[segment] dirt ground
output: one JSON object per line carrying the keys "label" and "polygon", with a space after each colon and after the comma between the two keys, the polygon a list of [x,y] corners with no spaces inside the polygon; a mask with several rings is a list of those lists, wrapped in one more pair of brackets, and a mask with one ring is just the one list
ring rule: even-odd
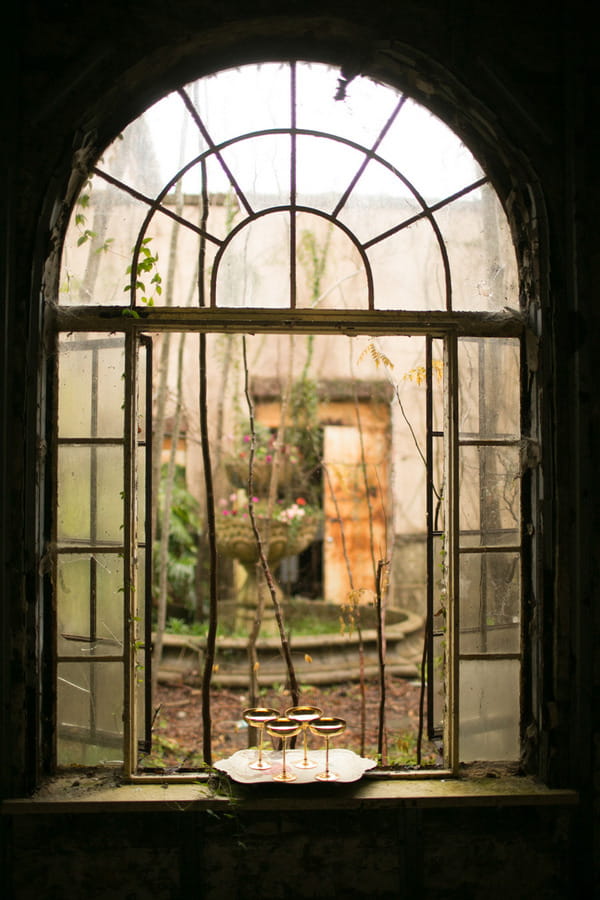
{"label": "dirt ground", "polygon": [[[156,764],[169,767],[192,767],[201,761],[202,749],[201,688],[182,683],[159,685],[153,732],[154,738],[153,754],[143,763],[148,766]],[[361,738],[361,686],[355,682],[323,687],[305,687],[299,698],[300,703],[320,707],[325,715],[341,715],[347,722],[346,733],[338,739],[338,744],[370,758],[377,758],[380,690],[376,680],[365,683],[365,714],[364,747]],[[387,738],[387,762],[408,765],[416,763],[415,748],[419,722],[420,682],[391,676],[386,682],[385,731]],[[213,758],[219,760],[248,745],[248,730],[241,713],[251,704],[246,690],[221,688],[212,692],[211,703]],[[283,712],[293,702],[286,692],[263,689],[259,698],[259,705],[271,706]],[[435,749],[425,741],[423,748],[423,761],[430,764],[436,761]]]}

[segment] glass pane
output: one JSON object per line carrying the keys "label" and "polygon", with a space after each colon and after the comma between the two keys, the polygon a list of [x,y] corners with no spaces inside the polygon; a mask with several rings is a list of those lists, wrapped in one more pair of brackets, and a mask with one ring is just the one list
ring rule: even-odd
{"label": "glass pane", "polygon": [[394,90],[386,89],[365,77],[358,76],[348,85],[343,99],[336,99],[341,73],[339,69],[317,64],[302,63],[297,66],[297,124],[299,128],[308,128],[331,134],[337,134],[371,148],[398,103],[399,96]]}
{"label": "glass pane", "polygon": [[72,216],[63,247],[59,300],[62,305],[129,305],[129,294],[127,289],[131,279],[127,271],[130,262],[131,252],[148,211],[148,206],[124,191],[109,184],[99,176],[94,176],[84,188]]}
{"label": "glass pane", "polygon": [[491,545],[520,543],[520,452],[518,446],[462,446],[460,450],[460,499],[459,510],[461,546]]}
{"label": "glass pane", "polygon": [[368,309],[368,285],[364,262],[356,247],[342,230],[321,217],[308,214],[298,214],[296,220],[296,267],[297,291],[296,308],[307,308]]}
{"label": "glass pane", "polygon": [[217,306],[254,308],[290,307],[290,224],[289,213],[274,213],[254,220],[231,240],[220,263],[217,278]]}
{"label": "glass pane", "polygon": [[146,538],[145,532],[146,518],[146,503],[147,499],[146,494],[146,471],[147,455],[145,447],[138,447],[137,474],[138,482],[137,503],[137,532],[138,538],[142,543]]}
{"label": "glass pane", "polygon": [[[222,239],[239,219],[241,202],[235,190],[232,180],[235,174],[226,171],[223,164],[223,158],[215,152],[208,152],[189,168],[175,186],[181,193],[177,195],[171,192],[163,204],[183,216],[192,229],[204,229],[208,239],[207,248],[210,249],[215,243],[215,239]],[[242,191],[248,189],[246,184],[239,185]],[[204,208],[205,194],[208,201],[208,208]]]}
{"label": "glass pane", "polygon": [[92,538],[91,510],[92,506],[91,459],[92,449],[88,447],[75,446],[59,447],[58,458],[58,479],[57,540],[62,541],[70,541],[89,542]]}
{"label": "glass pane", "polygon": [[147,392],[152,393],[152,388],[148,381],[149,370],[151,362],[151,349],[146,342],[140,344],[138,355],[137,427],[138,441],[144,441],[147,439],[150,426],[146,414]]}
{"label": "glass pane", "polygon": [[[497,196],[490,185],[485,186],[436,212],[435,217],[441,228],[447,248],[453,277],[452,309],[460,310],[500,311],[505,308],[519,309],[518,274],[509,226]],[[473,246],[478,247],[477,254],[473,254]]]}
{"label": "glass pane", "polygon": [[436,534],[433,538],[433,570],[430,575],[432,582],[432,601],[430,626],[432,635],[432,642],[429,648],[428,673],[430,679],[429,688],[429,695],[432,701],[432,707],[428,719],[430,728],[440,737],[443,733],[444,721],[446,717],[446,699],[447,653],[448,649],[446,631],[448,599],[447,592],[447,567],[445,545],[445,536]]}
{"label": "glass pane", "polygon": [[[118,139],[105,150],[100,163],[100,168],[114,178],[129,185],[147,197],[153,197],[159,194],[168,179],[182,165],[186,155],[192,153],[193,127],[189,115],[177,94],[171,94],[157,102],[150,110],[129,124],[121,133]],[[165,141],[164,136],[165,129],[175,140]],[[194,149],[198,152],[196,140]]]}
{"label": "glass pane", "polygon": [[60,446],[58,456],[58,504],[57,537],[59,541],[99,543],[103,542],[120,543],[122,539],[123,511],[123,448],[109,446],[95,447],[75,446]]}
{"label": "glass pane", "polygon": [[105,338],[100,335],[85,336],[73,334],[60,336],[59,352],[58,430],[60,438],[112,437],[121,439],[123,431],[123,393],[124,351],[122,338]]}
{"label": "glass pane", "polygon": [[431,717],[431,724],[435,734],[442,735],[446,716],[446,688],[445,690],[447,668],[446,663],[446,641],[445,636],[434,636],[433,641],[433,688],[432,692],[433,698],[433,713]]}
{"label": "glass pane", "polygon": [[459,427],[461,439],[517,439],[520,434],[520,347],[518,339],[464,338],[458,342],[459,368]]}
{"label": "glass pane", "polygon": [[462,553],[460,559],[460,653],[501,653],[520,653],[520,612],[521,604],[520,559],[518,554],[500,553],[476,554]]}
{"label": "glass pane", "polygon": [[341,142],[328,139],[304,136],[297,136],[297,180],[298,204],[312,206],[325,212],[331,214],[350,185],[353,178],[365,159],[364,153]]}
{"label": "glass pane", "polygon": [[[389,382],[393,392],[393,399],[391,404],[394,454],[392,472],[392,488],[399,501],[394,504],[395,533],[405,535],[422,535],[426,511],[427,474],[425,461],[426,445],[425,340],[420,338],[406,339],[384,337],[364,342],[364,357],[360,368],[375,367]],[[367,359],[367,353],[371,354],[371,359]]]}
{"label": "glass pane", "polygon": [[425,200],[431,204],[451,195],[482,177],[483,172],[470,152],[453,132],[439,119],[414,101],[408,99],[380,146],[379,154],[393,163],[413,184]]}
{"label": "glass pane", "polygon": [[123,560],[116,554],[79,555],[59,553],[57,571],[58,654],[83,657],[97,655],[121,655],[123,651],[123,623],[124,619],[123,600]]}
{"label": "glass pane", "polygon": [[367,251],[372,266],[375,289],[375,308],[380,309],[430,310],[445,309],[446,303],[445,277],[439,244],[429,222],[422,220],[371,246]]}
{"label": "glass pane", "polygon": [[291,140],[288,134],[270,134],[265,136],[250,138],[235,142],[222,150],[221,156],[229,170],[242,190],[253,211],[258,212],[265,209],[290,204],[290,194]]}
{"label": "glass pane", "polygon": [[80,653],[82,646],[87,650],[87,642],[83,645],[83,639],[90,637],[90,556],[74,556],[70,555],[58,555],[56,583],[58,655],[75,655]]}
{"label": "glass pane", "polygon": [[477,760],[515,760],[519,758],[519,716],[520,666],[518,660],[460,660],[460,705],[459,754],[461,763]]}
{"label": "glass pane", "polygon": [[58,743],[57,750],[57,761],[59,765],[88,765],[123,762],[123,667],[121,663],[61,663],[58,668],[57,715]]}
{"label": "glass pane", "polygon": [[[145,235],[148,240],[146,245],[149,255],[143,252],[139,257],[138,267],[148,265],[148,270],[139,272],[135,294],[136,306],[161,307],[166,306],[185,307],[198,306],[198,262],[202,237],[191,227],[158,212],[150,220]],[[202,212],[201,203],[196,195],[181,205],[173,198],[165,202],[166,206],[198,229]],[[204,240],[207,269],[214,258],[217,245],[212,240]],[[223,208],[218,199],[210,199],[209,210]]]}
{"label": "glass pane", "polygon": [[433,419],[432,424],[434,432],[442,432],[444,428],[444,392],[443,388],[444,376],[444,368],[443,364],[444,354],[443,340],[432,340],[432,385],[433,389],[432,404],[432,411]]}
{"label": "glass pane", "polygon": [[376,240],[382,235],[413,219],[422,215],[423,206],[396,172],[389,169],[378,162],[370,161],[338,214],[339,219],[364,243]]}
{"label": "glass pane", "polygon": [[59,361],[58,432],[60,437],[87,437],[91,435],[92,423],[92,353],[82,342],[80,337],[61,335],[59,342]]}
{"label": "glass pane", "polygon": [[202,120],[210,133],[211,140],[216,144],[247,133],[275,127],[289,127],[291,122],[290,89],[290,69],[287,63],[264,63],[226,70],[193,83],[186,87]]}
{"label": "glass pane", "polygon": [[147,723],[146,718],[148,711],[146,707],[146,681],[150,678],[149,664],[150,650],[146,646],[146,601],[151,598],[146,598],[146,551],[142,548],[138,548],[137,560],[138,566],[137,571],[138,577],[135,595],[134,642],[136,648],[134,664],[136,691],[136,721],[135,725],[136,737],[139,742],[145,740]]}

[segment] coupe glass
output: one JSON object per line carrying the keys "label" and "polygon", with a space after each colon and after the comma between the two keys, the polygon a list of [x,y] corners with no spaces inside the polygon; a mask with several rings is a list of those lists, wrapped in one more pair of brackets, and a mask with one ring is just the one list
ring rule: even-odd
{"label": "coupe glass", "polygon": [[334,781],[338,779],[339,775],[329,770],[329,743],[331,738],[341,735],[346,727],[346,721],[338,717],[323,716],[309,724],[311,731],[315,734],[325,738],[326,744],[326,760],[325,771],[317,774],[316,779],[324,781]]}
{"label": "coupe glass", "polygon": [[322,709],[312,706],[295,706],[286,710],[285,715],[297,722],[301,724],[303,733],[303,747],[304,751],[302,760],[293,764],[299,768],[309,769],[316,767],[317,763],[308,758],[307,744],[308,734],[308,727],[311,722],[317,720],[322,714]]}
{"label": "coupe glass", "polygon": [[286,770],[286,747],[287,739],[296,735],[302,730],[302,724],[287,716],[280,716],[267,722],[266,727],[267,732],[273,737],[281,738],[282,742],[282,772],[273,775],[273,779],[278,781],[287,782],[296,780],[296,775]]}
{"label": "coupe glass", "polygon": [[246,709],[242,714],[243,718],[249,726],[257,729],[259,733],[257,742],[258,754],[256,760],[248,764],[250,768],[260,770],[271,769],[271,764],[263,759],[262,749],[263,741],[263,732],[266,724],[280,715],[279,711],[272,708],[260,707]]}

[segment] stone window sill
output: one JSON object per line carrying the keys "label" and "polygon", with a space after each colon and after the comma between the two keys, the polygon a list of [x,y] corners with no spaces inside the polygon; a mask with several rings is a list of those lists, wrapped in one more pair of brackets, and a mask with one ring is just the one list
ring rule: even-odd
{"label": "stone window sill", "polygon": [[574,805],[579,801],[575,790],[549,788],[531,778],[520,776],[415,780],[392,780],[363,778],[360,782],[350,784],[308,785],[270,785],[234,786],[227,792],[217,791],[205,782],[156,784],[120,783],[118,777],[110,774],[84,771],[54,778],[44,784],[32,798],[9,799],[2,803],[2,813],[8,815],[30,814],[166,811],[182,812],[187,810],[224,809],[234,798],[237,808],[249,811],[384,808],[445,808],[468,807],[559,806]]}

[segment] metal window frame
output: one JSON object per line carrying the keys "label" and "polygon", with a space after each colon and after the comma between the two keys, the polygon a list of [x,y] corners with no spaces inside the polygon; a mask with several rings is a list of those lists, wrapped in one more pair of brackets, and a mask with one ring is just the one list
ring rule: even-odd
{"label": "metal window frame", "polygon": [[[172,331],[281,334],[416,335],[426,337],[427,369],[427,557],[428,579],[427,597],[428,673],[432,676],[433,596],[434,541],[442,535],[433,528],[433,440],[443,436],[432,431],[431,341],[443,339],[446,395],[443,433],[446,437],[444,502],[446,506],[448,613],[446,627],[451,664],[447,672],[447,722],[454,723],[446,737],[450,772],[458,771],[459,565],[459,500],[458,367],[457,342],[460,337],[521,337],[525,328],[522,314],[506,309],[495,313],[454,311],[449,255],[435,213],[489,182],[486,176],[429,205],[412,183],[378,152],[379,146],[407,98],[400,94],[396,107],[369,148],[335,134],[297,127],[296,115],[296,61],[289,62],[290,119],[287,126],[239,134],[220,143],[214,141],[207,126],[185,89],[177,91],[208,147],[173,175],[156,197],[148,197],[96,166],[92,171],[97,177],[148,206],[132,252],[128,307],[54,307],[48,315],[57,331],[122,332],[128,348],[126,377],[128,386],[136,383],[137,371],[136,342],[146,333]],[[220,262],[237,233],[263,216],[282,212],[289,216],[289,305],[276,309],[247,309],[219,307],[217,303],[217,281]],[[367,284],[366,310],[300,309],[296,307],[296,218],[302,212],[322,217],[341,229],[352,242],[364,264]],[[151,223],[158,213],[199,235],[202,255],[207,241],[218,248],[211,274],[209,304],[204,304],[204,280],[199,278],[199,303],[196,308],[150,307],[138,301],[136,275],[141,252]],[[367,253],[371,246],[422,220],[429,221],[440,253],[444,275],[445,309],[431,311],[375,310],[373,275]],[[387,230],[361,242],[338,217],[370,162],[384,165],[409,191],[419,210]],[[336,142],[363,153],[362,161],[332,212],[298,204],[296,181],[298,137],[312,137]],[[268,136],[289,136],[289,193],[285,203],[258,210],[228,167],[223,153],[232,145]],[[168,205],[169,194],[190,168],[198,164],[204,171],[211,156],[221,168],[246,216],[222,239],[208,230],[205,218],[198,224],[178,214]],[[136,643],[135,613],[137,537],[135,533],[137,445],[135,429],[137,411],[135,391],[130,391],[125,407],[126,434],[125,451],[125,561],[127,609],[126,646],[130,648]],[[134,715],[136,708],[134,661],[129,649],[125,671],[126,743],[125,766],[128,777],[135,778]],[[150,658],[149,616],[146,616],[145,652]],[[147,692],[145,702],[147,728],[152,704]],[[432,706],[433,677],[428,684],[430,710]],[[151,571],[150,552],[146,554],[147,574]],[[435,725],[429,722],[429,736],[436,736]]]}
{"label": "metal window frame", "polygon": [[[132,333],[115,337],[115,329],[109,335],[80,341],[80,347],[91,353],[92,367],[89,436],[63,437],[58,434],[58,416],[54,417],[55,450],[52,456],[52,482],[58,492],[58,464],[60,447],[89,447],[91,456],[90,495],[90,538],[80,544],[57,540],[57,518],[53,516],[52,547],[53,583],[57,581],[57,569],[60,558],[89,553],[90,581],[89,626],[87,634],[70,636],[73,640],[94,645],[94,654],[85,660],[78,654],[59,653],[56,644],[57,634],[52,642],[50,665],[53,685],[57,685],[58,668],[61,663],[88,665],[92,663],[120,663],[123,667],[126,698],[134,678],[129,648],[135,639],[142,643],[145,670],[150,674],[152,653],[151,640],[151,621],[145,616],[143,638],[135,634],[136,561],[137,548],[145,547],[145,607],[149,608],[151,597],[150,511],[151,469],[147,462],[151,452],[152,342],[150,338]],[[125,407],[123,436],[102,437],[97,434],[97,395],[94,387],[97,382],[99,353],[104,348],[121,347],[124,351],[126,385],[136,382],[137,356],[141,349],[146,355],[145,415],[146,433],[140,438],[133,424],[137,419],[135,402]],[[124,468],[124,511],[130,510],[125,516],[122,542],[109,544],[96,540],[96,507],[98,480],[94,475],[96,450],[100,447],[117,447],[122,449]],[[96,652],[95,646],[104,642],[97,635],[96,580],[97,563],[95,553],[124,557],[123,649],[119,655]],[[90,692],[90,719],[89,742],[93,744],[95,735],[100,735],[104,744],[129,748],[129,756],[132,761],[140,751],[149,749],[151,744],[151,685],[148,677],[144,691],[143,732],[141,736],[129,728],[126,714],[123,734],[103,732],[96,728],[92,685]],[[141,448],[146,456],[146,517],[143,536],[139,539],[135,532],[136,518],[130,519],[136,503],[136,461]],[[58,362],[60,358],[59,332],[57,332],[55,359],[54,395],[58,404]],[[56,768],[56,741],[58,737],[58,721],[54,715],[52,764]],[[56,600],[52,596],[52,617],[56,623]],[[124,394],[126,400],[133,392],[125,387]],[[77,349],[77,342],[72,342],[69,350]],[[92,681],[96,677],[91,669]]]}
{"label": "metal window frame", "polygon": [[[63,313],[56,311],[57,330],[94,332],[96,324],[102,323],[105,331],[120,330],[125,336],[127,351],[126,384],[134,386],[137,378],[137,349],[139,341],[149,341],[148,333],[185,330],[193,332],[282,333],[296,330],[301,333],[368,335],[422,335],[426,340],[428,366],[431,370],[431,346],[434,338],[444,343],[445,403],[444,426],[447,436],[445,457],[448,603],[447,631],[449,666],[447,672],[447,710],[444,741],[448,766],[441,769],[412,771],[385,770],[386,777],[440,777],[457,774],[459,762],[458,734],[459,690],[458,684],[459,648],[459,540],[458,456],[460,443],[458,433],[458,376],[457,341],[467,333],[479,337],[522,337],[523,325],[521,318],[507,312],[504,316],[481,314],[471,315],[466,319],[457,314],[441,314],[443,319],[436,324],[432,313],[426,329],[419,315],[404,314],[382,321],[379,313],[345,311],[343,321],[338,313],[319,316],[309,310],[278,310],[275,317],[261,310],[236,311],[234,323],[230,311],[224,310],[215,315],[213,310],[150,310],[144,318],[120,317],[119,328],[114,319],[105,317],[106,310],[83,308],[74,316],[71,308]],[[128,513],[125,529],[126,596],[129,604],[126,633],[126,647],[133,647],[136,639],[134,623],[135,613],[137,537],[135,533],[136,514],[136,466],[139,444],[137,433],[137,390],[126,391],[125,413],[126,433],[125,507]],[[125,667],[125,778],[135,781],[184,781],[199,777],[199,773],[165,776],[138,774],[135,723],[138,699],[135,690],[135,653],[130,650]],[[431,379],[429,375],[427,408],[428,435],[435,436],[431,425]],[[432,523],[431,467],[428,474],[428,521]],[[430,564],[435,530],[429,528],[427,553]],[[150,697],[146,693],[146,724],[149,725]],[[428,604],[431,599],[431,573],[428,578]],[[145,402],[149,410],[151,401],[149,389]],[[147,552],[146,565],[150,572],[151,560]],[[429,466],[432,460],[429,438],[428,442]],[[149,655],[150,643],[146,633],[146,647]],[[428,635],[431,650],[431,630]]]}

